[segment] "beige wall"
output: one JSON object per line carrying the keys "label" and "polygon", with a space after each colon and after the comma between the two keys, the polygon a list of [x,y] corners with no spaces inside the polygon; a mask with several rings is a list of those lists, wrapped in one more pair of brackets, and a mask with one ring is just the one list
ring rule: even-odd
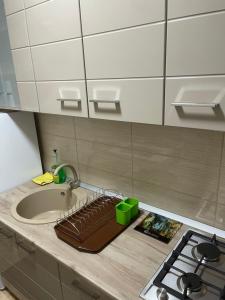
{"label": "beige wall", "polygon": [[197,220],[217,227],[225,229],[225,155],[224,134],[220,132],[138,124],[70,117],[42,114],[38,114],[37,117],[43,163],[46,170],[53,164],[52,149],[58,148],[62,162],[69,162],[75,165],[78,170],[81,181],[98,186],[117,190],[129,195],[137,196],[144,202]]}

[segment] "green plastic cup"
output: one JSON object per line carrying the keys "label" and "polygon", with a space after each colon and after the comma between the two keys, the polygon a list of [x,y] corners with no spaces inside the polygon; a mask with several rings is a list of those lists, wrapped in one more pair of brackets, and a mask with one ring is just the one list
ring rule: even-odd
{"label": "green plastic cup", "polygon": [[117,223],[121,224],[122,225],[128,225],[130,223],[131,219],[131,207],[125,203],[124,202],[120,202],[120,203],[116,205],[116,219]]}
{"label": "green plastic cup", "polygon": [[139,211],[138,208],[139,200],[135,198],[128,198],[124,200],[124,203],[130,206],[131,210],[131,217],[132,219],[136,217],[137,216]]}

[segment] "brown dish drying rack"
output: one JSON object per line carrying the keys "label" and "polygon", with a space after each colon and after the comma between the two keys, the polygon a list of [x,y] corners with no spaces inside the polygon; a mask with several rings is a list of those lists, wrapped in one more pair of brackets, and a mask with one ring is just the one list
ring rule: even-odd
{"label": "brown dish drying rack", "polygon": [[126,229],[130,225],[121,225],[116,222],[116,217],[115,206],[121,201],[120,194],[117,196],[109,196],[107,191],[101,191],[94,195],[91,200],[87,198],[87,200],[77,209],[75,208],[59,219],[54,227],[57,237],[78,250],[91,253],[98,253],[116,237]]}

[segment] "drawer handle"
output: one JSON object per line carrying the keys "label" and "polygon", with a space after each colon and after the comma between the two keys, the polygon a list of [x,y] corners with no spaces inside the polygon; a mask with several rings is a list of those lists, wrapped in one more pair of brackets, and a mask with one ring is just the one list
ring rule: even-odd
{"label": "drawer handle", "polygon": [[174,102],[170,104],[176,107],[185,107],[183,106],[190,107],[206,107],[215,108],[220,105],[218,104],[220,103],[197,103],[189,102],[191,103],[187,102]]}
{"label": "drawer handle", "polygon": [[21,248],[28,253],[31,254],[35,253],[35,250],[33,246],[33,248],[29,248],[23,244],[23,241],[18,241],[17,243],[20,248]]}
{"label": "drawer handle", "polygon": [[100,298],[100,296],[99,295],[88,292],[85,288],[81,287],[78,281],[77,280],[73,280],[72,285],[76,287],[75,288],[79,289],[81,292],[89,296],[93,299],[95,300],[99,300]]}
{"label": "drawer handle", "polygon": [[99,100],[95,99],[97,100],[91,99],[93,100],[89,100],[89,102],[96,103],[96,104],[103,103],[108,103],[113,104],[111,103],[115,104],[119,104],[121,102],[118,100]]}
{"label": "drawer handle", "polygon": [[60,98],[56,99],[57,101],[62,102],[62,103],[66,101],[71,102],[81,102],[81,99],[71,98]]}

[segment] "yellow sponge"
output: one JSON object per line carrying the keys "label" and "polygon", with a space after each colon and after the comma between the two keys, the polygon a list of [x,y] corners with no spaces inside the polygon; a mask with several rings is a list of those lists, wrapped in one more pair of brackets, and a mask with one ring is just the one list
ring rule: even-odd
{"label": "yellow sponge", "polygon": [[49,172],[46,172],[46,173],[37,177],[32,179],[33,182],[39,185],[43,186],[45,185],[53,182],[53,174]]}

